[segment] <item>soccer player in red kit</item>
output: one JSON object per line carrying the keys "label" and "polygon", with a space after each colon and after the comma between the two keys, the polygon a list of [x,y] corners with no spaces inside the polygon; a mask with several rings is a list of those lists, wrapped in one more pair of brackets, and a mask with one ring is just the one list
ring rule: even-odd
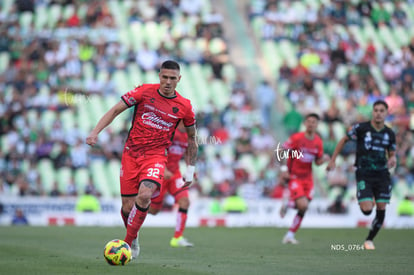
{"label": "soccer player in red kit", "polygon": [[193,246],[183,235],[187,218],[187,214],[190,204],[189,200],[188,187],[183,188],[184,182],[180,170],[179,163],[185,153],[187,152],[188,142],[187,134],[181,122],[176,131],[171,145],[168,149],[168,156],[166,168],[164,174],[164,181],[160,195],[153,199],[152,198],[151,204],[149,209],[149,213],[155,215],[161,210],[166,192],[170,193],[174,198],[179,207],[177,215],[175,231],[174,235],[170,242],[171,247],[191,247]]}
{"label": "soccer player in red kit", "polygon": [[[298,242],[295,238],[295,234],[299,228],[309,204],[312,199],[314,186],[312,172],[312,164],[314,161],[316,165],[320,165],[329,160],[329,157],[323,153],[323,144],[322,140],[316,132],[317,127],[320,119],[317,114],[311,113],[306,116],[304,121],[305,131],[296,133],[290,136],[283,146],[284,151],[283,154],[287,159],[287,164],[281,166],[281,173],[282,178],[287,179],[290,196],[290,201],[291,205],[298,210],[291,226],[283,239],[282,243],[288,243],[297,244]],[[282,206],[281,215],[283,217],[287,209],[286,205]]]}
{"label": "soccer player in red kit", "polygon": [[144,84],[124,94],[119,102],[106,112],[86,139],[86,143],[92,146],[97,143],[99,133],[112,122],[115,117],[130,107],[135,107],[131,127],[123,150],[120,173],[120,186],[122,201],[121,213],[127,232],[124,240],[131,246],[134,258],[138,257],[139,249],[137,235],[147,215],[151,199],[159,195],[163,181],[165,167],[167,159],[167,149],[170,145],[176,128],[179,122],[183,121],[188,137],[188,166],[184,177],[185,181],[183,188],[187,187],[192,183],[195,167],[197,152],[195,121],[195,115],[190,101],[179,94],[175,89],[181,78],[179,63],[169,60],[162,63],[159,75],[160,84]]}

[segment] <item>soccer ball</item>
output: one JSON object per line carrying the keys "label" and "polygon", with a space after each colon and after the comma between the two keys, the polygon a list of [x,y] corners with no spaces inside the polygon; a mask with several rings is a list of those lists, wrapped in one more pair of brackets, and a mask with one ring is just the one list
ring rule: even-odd
{"label": "soccer ball", "polygon": [[124,265],[128,263],[131,259],[131,249],[130,247],[125,241],[117,239],[115,239],[110,241],[105,245],[104,252],[104,257],[107,262],[111,265]]}

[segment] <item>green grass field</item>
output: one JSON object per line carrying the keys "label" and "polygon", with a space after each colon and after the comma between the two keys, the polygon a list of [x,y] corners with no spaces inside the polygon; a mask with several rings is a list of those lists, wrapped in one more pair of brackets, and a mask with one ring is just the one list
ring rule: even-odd
{"label": "green grass field", "polygon": [[125,266],[109,266],[102,257],[104,243],[112,239],[124,237],[124,228],[82,227],[0,227],[0,274],[168,274],[340,274],[414,274],[414,243],[412,230],[397,230],[383,229],[377,237],[375,242],[377,249],[373,251],[356,251],[334,250],[332,245],[342,245],[346,248],[361,244],[367,233],[367,229],[301,229],[297,234],[300,245],[282,245],[281,241],[286,229],[272,228],[188,228],[185,235],[196,244],[194,248],[170,248],[168,244],[173,228],[143,228],[140,234],[141,254],[136,262],[132,262]]}

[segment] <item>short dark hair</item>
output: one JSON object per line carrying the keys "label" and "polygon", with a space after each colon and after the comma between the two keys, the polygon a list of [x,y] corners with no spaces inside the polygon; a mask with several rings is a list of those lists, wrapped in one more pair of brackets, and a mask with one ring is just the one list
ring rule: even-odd
{"label": "short dark hair", "polygon": [[178,63],[176,61],[170,60],[166,60],[168,61],[164,61],[161,66],[161,69],[169,69],[176,70],[180,71],[180,67]]}
{"label": "short dark hair", "polygon": [[320,116],[316,113],[310,113],[305,116],[305,120],[310,117],[312,117],[318,120],[319,121],[320,120]]}
{"label": "short dark hair", "polygon": [[378,105],[383,105],[388,111],[388,104],[383,100],[378,100],[373,103],[373,108]]}

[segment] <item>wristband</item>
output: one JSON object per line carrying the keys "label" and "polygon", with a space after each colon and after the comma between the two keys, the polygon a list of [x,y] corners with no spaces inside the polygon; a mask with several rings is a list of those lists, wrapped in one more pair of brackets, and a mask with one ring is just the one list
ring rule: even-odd
{"label": "wristband", "polygon": [[192,182],[193,180],[194,173],[195,169],[195,166],[190,165],[186,167],[188,168],[187,169],[184,177],[186,183],[187,182]]}
{"label": "wristband", "polygon": [[288,171],[288,167],[286,165],[282,165],[280,168],[280,171],[283,172],[287,172]]}

